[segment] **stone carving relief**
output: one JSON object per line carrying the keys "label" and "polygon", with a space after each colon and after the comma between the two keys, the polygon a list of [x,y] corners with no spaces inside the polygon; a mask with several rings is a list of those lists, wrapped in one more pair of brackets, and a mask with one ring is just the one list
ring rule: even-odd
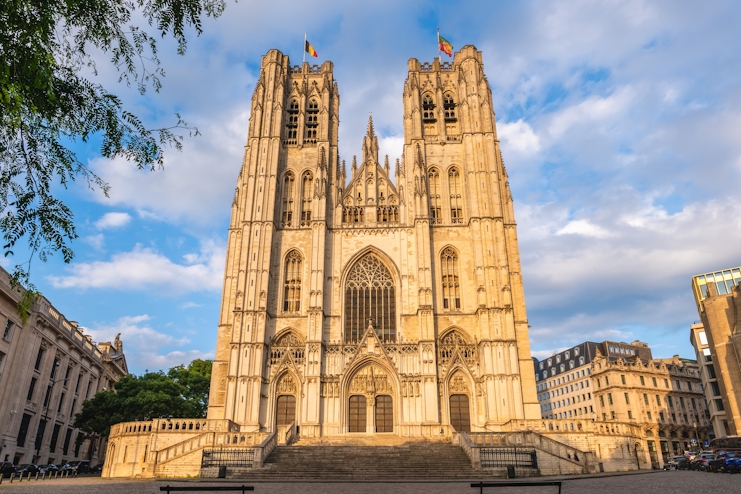
{"label": "stone carving relief", "polygon": [[280,379],[276,388],[276,394],[290,394],[295,395],[297,391],[297,387],[295,382],[292,376],[288,373],[286,373]]}
{"label": "stone carving relief", "polygon": [[358,371],[352,379],[350,385],[350,393],[360,393],[372,396],[378,394],[393,394],[393,388],[389,378],[384,370],[371,364]]}
{"label": "stone carving relief", "polygon": [[451,378],[449,384],[449,393],[469,393],[468,379],[460,372],[456,372]]}

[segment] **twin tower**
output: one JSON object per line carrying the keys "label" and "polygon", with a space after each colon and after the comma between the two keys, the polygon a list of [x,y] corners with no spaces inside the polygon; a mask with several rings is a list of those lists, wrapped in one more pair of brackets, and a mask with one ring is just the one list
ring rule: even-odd
{"label": "twin tower", "polygon": [[360,155],[348,164],[338,156],[339,95],[332,64],[291,66],[288,57],[274,49],[265,54],[252,100],[248,138],[232,206],[224,284],[208,412],[208,419],[230,419],[246,431],[272,431],[295,424],[303,437],[384,434],[430,437],[458,431],[502,430],[509,421],[540,418],[528,338],[528,329],[512,200],[498,140],[490,88],[484,74],[481,53],[467,45],[449,63],[409,61],[404,91],[404,145],[400,158],[378,157],[378,138],[370,119]]}

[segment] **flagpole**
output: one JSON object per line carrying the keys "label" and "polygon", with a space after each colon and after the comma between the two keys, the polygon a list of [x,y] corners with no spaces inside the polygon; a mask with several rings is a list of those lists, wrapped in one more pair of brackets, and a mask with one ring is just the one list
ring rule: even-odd
{"label": "flagpole", "polygon": [[438,54],[438,58],[439,60],[441,56],[440,53],[440,41],[439,26],[437,29],[437,36]]}
{"label": "flagpole", "polygon": [[306,46],[306,33],[305,31],[304,42],[302,49],[303,53],[303,58],[302,62],[305,62]]}

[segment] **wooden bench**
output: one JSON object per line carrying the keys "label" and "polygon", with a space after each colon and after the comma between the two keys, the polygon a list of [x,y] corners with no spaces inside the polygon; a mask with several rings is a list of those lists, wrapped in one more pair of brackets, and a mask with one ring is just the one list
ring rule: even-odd
{"label": "wooden bench", "polygon": [[229,486],[173,486],[168,485],[160,487],[160,491],[167,492],[168,494],[171,492],[210,492],[241,491],[243,494],[247,491],[254,491],[254,487],[242,485],[240,486],[233,485]]}
{"label": "wooden bench", "polygon": [[558,486],[558,494],[561,494],[561,488],[562,482],[560,481],[517,482],[511,481],[501,481],[497,482],[487,482],[471,483],[471,488],[480,488],[480,494],[483,494],[483,489],[491,487],[535,487]]}

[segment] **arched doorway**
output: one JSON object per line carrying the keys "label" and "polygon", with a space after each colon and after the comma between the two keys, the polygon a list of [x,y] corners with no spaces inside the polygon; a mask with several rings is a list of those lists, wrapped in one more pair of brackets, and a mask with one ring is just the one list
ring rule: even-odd
{"label": "arched doorway", "polygon": [[367,417],[366,414],[367,404],[366,397],[362,395],[354,395],[350,397],[349,404],[349,427],[348,431],[351,433],[366,433],[366,428]]}
{"label": "arched doorway", "polygon": [[449,402],[450,406],[450,424],[459,432],[470,432],[470,416],[469,399],[467,395],[463,394],[455,394],[450,396]]}
{"label": "arched doorway", "polygon": [[380,395],[376,397],[375,410],[375,417],[376,433],[384,433],[393,432],[393,401],[391,396],[385,395]]}

